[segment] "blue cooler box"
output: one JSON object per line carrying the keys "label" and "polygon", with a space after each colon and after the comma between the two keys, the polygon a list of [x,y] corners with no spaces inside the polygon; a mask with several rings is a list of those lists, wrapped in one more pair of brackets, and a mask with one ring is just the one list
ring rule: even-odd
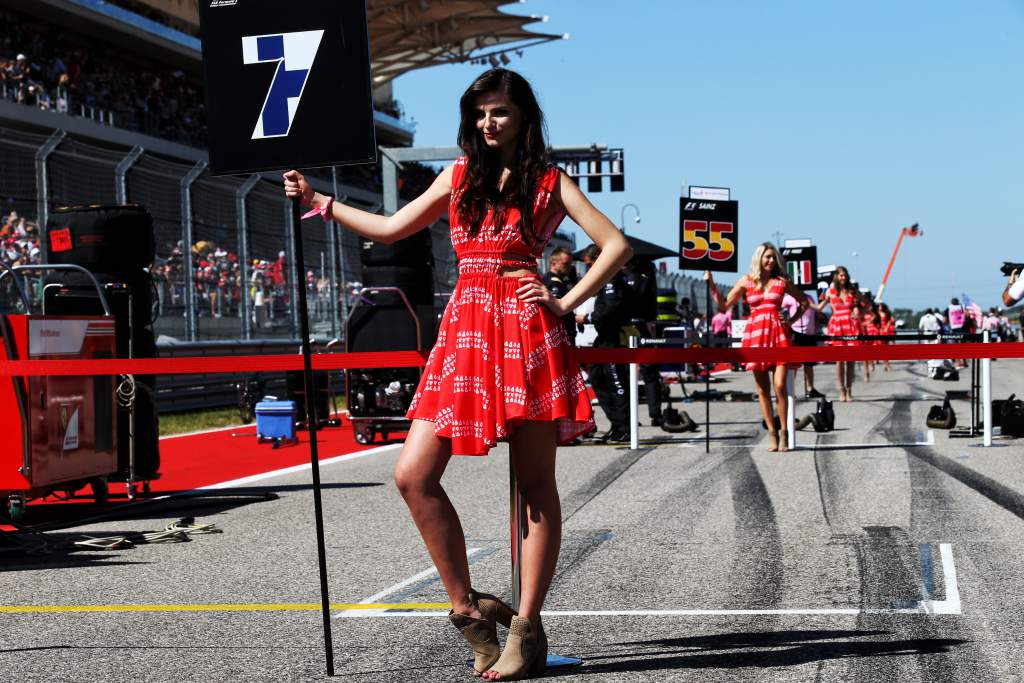
{"label": "blue cooler box", "polygon": [[267,400],[258,402],[255,407],[258,440],[271,439],[295,441],[295,427],[296,405],[294,401]]}

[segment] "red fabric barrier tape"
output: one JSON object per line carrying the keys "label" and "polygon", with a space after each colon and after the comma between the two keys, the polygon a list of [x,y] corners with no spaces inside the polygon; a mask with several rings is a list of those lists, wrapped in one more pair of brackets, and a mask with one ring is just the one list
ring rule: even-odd
{"label": "red fabric barrier tape", "polygon": [[[298,354],[263,354],[243,356],[213,356],[136,359],[60,360],[0,361],[0,376],[51,376],[132,374],[141,375],[170,375],[303,370],[303,357]],[[416,351],[396,351],[331,354],[313,354],[312,361],[314,370],[325,370],[355,368],[400,367],[422,367],[425,363],[426,355]]]}
{"label": "red fabric barrier tape", "polygon": [[909,344],[873,346],[800,347],[759,349],[723,348],[651,348],[643,349],[599,348],[577,349],[580,362],[600,364],[637,362],[646,364],[669,363],[719,363],[767,362],[788,363],[860,361],[869,360],[920,360],[954,358],[1024,358],[1024,342],[1006,343],[969,343],[953,345],[931,344]]}
{"label": "red fabric barrier tape", "polygon": [[[1024,342],[1006,343],[970,343],[954,345],[926,344],[906,344],[881,346],[793,347],[781,349],[701,348],[582,348],[573,350],[578,361],[587,364],[631,363],[735,363],[767,361],[781,363],[824,362],[878,360],[919,360],[953,358],[1024,358]],[[265,354],[245,356],[216,356],[134,359],[0,361],[0,376],[51,376],[132,374],[172,375],[301,370],[303,366],[301,354]],[[413,351],[313,354],[313,370],[372,368],[421,367],[425,364],[425,354]]]}

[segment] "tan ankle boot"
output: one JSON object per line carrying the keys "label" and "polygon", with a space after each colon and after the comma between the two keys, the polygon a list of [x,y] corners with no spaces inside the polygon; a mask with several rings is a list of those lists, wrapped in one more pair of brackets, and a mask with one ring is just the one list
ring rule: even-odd
{"label": "tan ankle boot", "polygon": [[469,596],[470,601],[483,616],[480,620],[461,614],[456,614],[453,609],[449,614],[449,620],[462,634],[474,652],[474,668],[473,675],[478,677],[492,666],[500,657],[500,648],[495,623],[501,623],[508,628],[515,614],[511,607],[493,595],[470,591]]}
{"label": "tan ankle boot", "polygon": [[517,680],[543,674],[546,668],[548,642],[542,627],[536,630],[529,620],[514,615],[511,621],[509,633],[499,660],[488,670],[499,674],[501,680]]}

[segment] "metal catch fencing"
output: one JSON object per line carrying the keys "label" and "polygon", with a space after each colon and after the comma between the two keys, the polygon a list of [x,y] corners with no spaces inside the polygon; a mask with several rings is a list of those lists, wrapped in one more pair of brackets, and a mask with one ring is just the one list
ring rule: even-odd
{"label": "metal catch fencing", "polygon": [[[293,224],[280,184],[259,175],[211,177],[205,163],[153,154],[140,147],[99,146],[56,129],[48,135],[0,127],[0,197],[4,221],[13,211],[29,220],[30,238],[38,240],[39,260],[46,260],[46,241],[38,239],[52,210],[60,206],[124,202],[144,205],[153,217],[156,237],[156,260],[152,268],[156,292],[154,327],[158,337],[180,342],[231,340],[298,339],[296,286],[306,286],[310,307],[311,332],[320,339],[342,338],[351,297],[362,281],[359,238],[334,223],[325,223],[318,218],[303,222],[304,262],[296,271],[290,247]],[[451,292],[457,272],[446,221],[432,225],[436,292]],[[341,200],[365,210],[380,211],[381,203],[366,192],[333,182],[329,171],[312,179],[321,192],[334,194]]]}

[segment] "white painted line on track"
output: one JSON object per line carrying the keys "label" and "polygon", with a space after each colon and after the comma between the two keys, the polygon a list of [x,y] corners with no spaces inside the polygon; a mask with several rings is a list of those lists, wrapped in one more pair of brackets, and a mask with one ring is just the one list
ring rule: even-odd
{"label": "white painted line on track", "polygon": [[[549,617],[610,616],[634,617],[641,616],[667,616],[674,617],[697,616],[844,616],[871,615],[961,615],[962,610],[951,543],[940,543],[939,548],[942,561],[946,600],[920,600],[907,607],[893,608],[791,608],[769,609],[672,609],[650,610],[641,609],[611,610],[543,610],[540,615]],[[447,616],[447,612],[406,611],[393,610],[356,610],[339,612],[335,617],[365,618],[370,617],[391,617],[406,618]],[[406,581],[363,602],[370,602],[387,595],[389,591],[408,584],[411,580]],[[426,576],[437,570],[433,568],[416,576]]]}
{"label": "white painted line on track", "polygon": [[223,427],[214,428],[164,436],[161,436],[159,440],[161,441],[179,438],[220,432],[234,430],[238,431],[252,428],[254,435],[256,426],[253,422],[247,425],[231,425]]}
{"label": "white painted line on track", "polygon": [[[929,611],[922,602],[920,607],[902,608],[839,608],[745,609],[694,609],[660,610],[627,609],[623,610],[543,610],[540,615],[550,617],[608,616],[635,617],[663,616],[674,617],[707,616],[854,616],[867,614],[874,615],[919,615],[960,613]],[[405,618],[447,616],[448,612],[405,611],[395,610],[384,611],[355,610],[350,612],[346,611],[335,616],[348,616],[352,618],[385,617]]]}
{"label": "white painted line on track", "polygon": [[[439,574],[435,565],[401,581],[359,602],[358,604],[371,604],[382,602],[385,597],[390,595],[427,578]],[[386,610],[365,610],[352,611],[344,610],[334,615],[334,618],[360,616],[359,612],[373,616],[386,616]],[[467,560],[483,550],[483,548],[469,548],[467,552]],[[434,615],[438,614],[447,615],[446,612],[432,613],[428,613]]]}
{"label": "white painted line on track", "polygon": [[931,614],[950,614],[957,615],[962,614],[962,608],[957,580],[957,576],[952,551],[951,544],[943,543],[939,545],[942,564],[946,599],[941,601],[930,600],[922,601],[921,605]]}
{"label": "white painted line on track", "polygon": [[[227,481],[217,483],[201,487],[194,490],[204,490],[228,488],[245,485],[271,478],[304,471],[311,470],[311,463],[307,462],[302,464]],[[391,444],[323,459],[318,462],[321,468],[331,465],[356,460],[365,457],[400,448],[403,444]]]}

